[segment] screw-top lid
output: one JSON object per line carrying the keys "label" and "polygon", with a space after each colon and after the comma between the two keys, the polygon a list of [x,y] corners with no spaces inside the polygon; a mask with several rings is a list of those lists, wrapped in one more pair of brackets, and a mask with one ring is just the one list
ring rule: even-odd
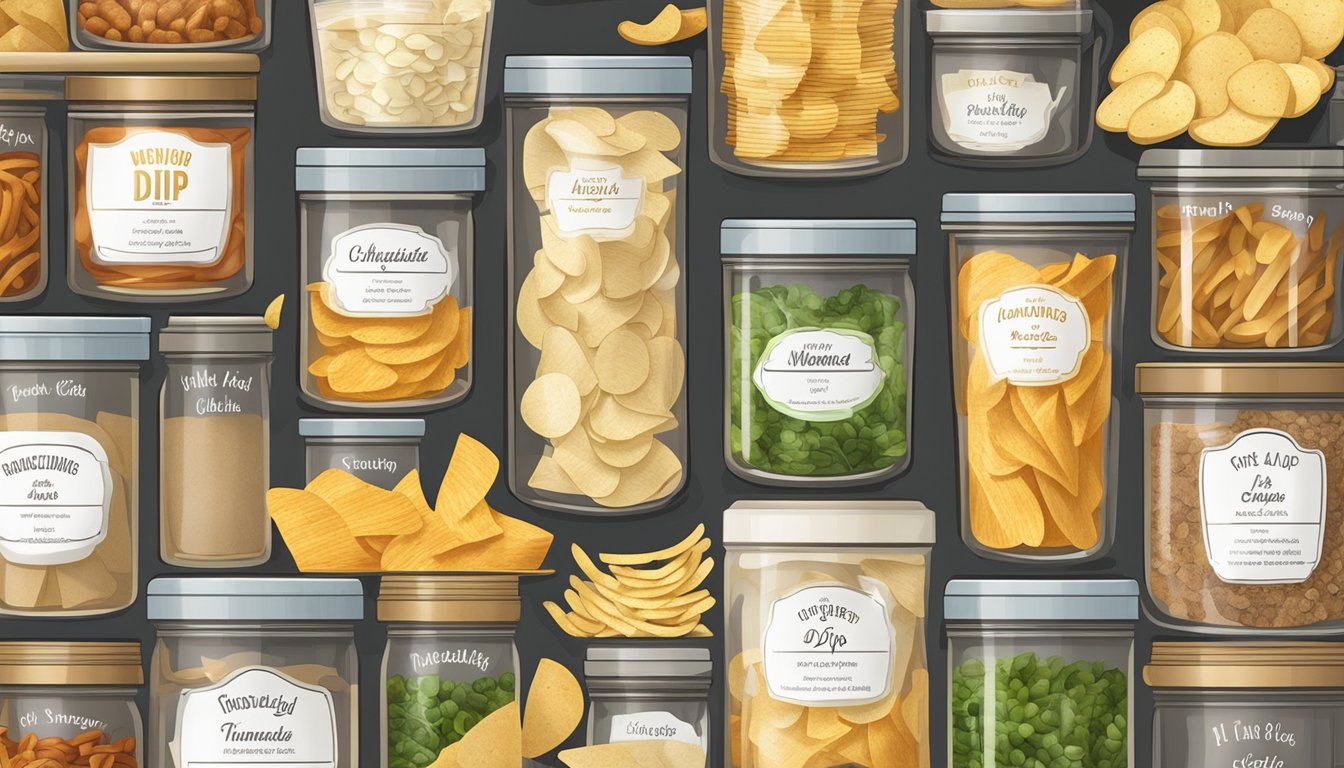
{"label": "screw-top lid", "polygon": [[1203,394],[1254,395],[1344,396],[1344,363],[1282,362],[1270,363],[1208,363],[1178,362],[1174,363],[1141,363],[1136,365],[1135,390],[1139,395],[1199,395]]}
{"label": "screw-top lid", "polygon": [[922,504],[914,501],[842,501],[748,500],[736,502],[724,512],[724,546],[752,545],[863,546],[878,549],[890,547],[927,547],[935,543],[935,514]]}
{"label": "screw-top lid", "polygon": [[1135,621],[1139,618],[1138,585],[1136,581],[1127,579],[954,579],[947,584],[944,603],[945,620],[952,621]]}
{"label": "screw-top lid", "polygon": [[485,190],[485,152],[483,148],[447,148],[309,147],[296,150],[296,189],[300,192],[368,192],[435,193],[478,192]]}
{"label": "screw-top lid", "polygon": [[146,317],[118,317],[8,315],[0,317],[0,360],[9,361],[143,361],[149,358],[150,319]]}
{"label": "screw-top lid", "polygon": [[965,224],[1043,224],[1056,223],[1079,224],[1133,224],[1135,220],[1135,196],[1127,193],[948,193],[943,196],[942,222],[945,229]]}
{"label": "screw-top lid", "polygon": [[324,418],[306,418],[299,420],[299,435],[305,437],[340,438],[376,438],[423,437],[426,430],[425,419],[346,419]]}
{"label": "screw-top lid", "polygon": [[916,221],[909,219],[728,219],[721,223],[721,254],[725,256],[786,255],[869,255],[906,256],[916,254]]}
{"label": "screw-top lid", "polygon": [[274,332],[260,316],[170,316],[167,325],[159,332],[159,351],[164,354],[272,354]]}
{"label": "screw-top lid", "polygon": [[141,660],[141,647],[139,642],[56,642],[0,642],[0,685],[70,686],[99,685],[122,686],[138,686],[143,684],[143,670]]}
{"label": "screw-top lid", "polygon": [[1154,642],[1151,663],[1145,666],[1143,673],[1144,681],[1153,688],[1231,689],[1243,688],[1259,689],[1274,688],[1296,689],[1344,688],[1344,645],[1324,642],[1216,643],[1192,642]]}
{"label": "screw-top lid", "polygon": [[382,577],[377,604],[378,621],[389,622],[484,624],[499,623],[517,623],[521,616],[519,589],[520,578],[525,575],[542,575],[550,571],[510,572],[387,576]]}
{"label": "screw-top lid", "polygon": [[926,11],[926,29],[931,36],[962,35],[994,36],[1057,35],[1079,36],[1091,31],[1093,11],[1084,9],[1070,9],[1053,11],[1017,8],[941,9]]}
{"label": "screw-top lid", "polygon": [[147,590],[147,610],[150,621],[357,621],[364,619],[363,590],[359,580],[347,578],[240,577],[160,577],[150,581]]}
{"label": "screw-top lid", "polygon": [[680,56],[509,56],[505,58],[504,95],[578,96],[593,95],[671,95],[690,94],[692,89],[692,65],[690,57]]}
{"label": "screw-top lid", "polygon": [[687,646],[634,646],[630,645],[610,646],[595,645],[589,647],[584,666],[585,678],[645,679],[650,678],[680,678],[703,679],[707,687],[711,683],[713,671],[711,652],[706,648]]}
{"label": "screw-top lid", "polygon": [[1259,148],[1255,149],[1161,149],[1147,150],[1142,154],[1138,168],[1138,178],[1144,180],[1215,180],[1278,181],[1314,180],[1325,181],[1344,181],[1344,149]]}

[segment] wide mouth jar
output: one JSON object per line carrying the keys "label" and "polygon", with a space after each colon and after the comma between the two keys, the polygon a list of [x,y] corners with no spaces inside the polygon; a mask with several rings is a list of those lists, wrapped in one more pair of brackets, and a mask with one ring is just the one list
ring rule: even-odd
{"label": "wide mouth jar", "polygon": [[411,471],[419,469],[420,444],[425,432],[425,421],[421,419],[308,419],[299,419],[299,433],[306,445],[306,482],[310,482],[323,472],[334,469],[349,473],[364,481],[390,491]]}
{"label": "wide mouth jar", "polygon": [[[583,671],[590,701],[587,724],[587,744],[594,745],[657,739],[675,740],[698,746],[708,755],[710,751],[709,696],[713,680],[713,664],[709,649],[662,644],[649,647],[594,645],[588,649]],[[684,768],[698,768],[694,763]]]}
{"label": "wide mouth jar", "polygon": [[68,9],[71,38],[76,48],[82,51],[173,52],[196,51],[260,52],[270,47],[273,0],[203,0],[195,2],[172,0],[148,4],[127,0],[69,0]]}

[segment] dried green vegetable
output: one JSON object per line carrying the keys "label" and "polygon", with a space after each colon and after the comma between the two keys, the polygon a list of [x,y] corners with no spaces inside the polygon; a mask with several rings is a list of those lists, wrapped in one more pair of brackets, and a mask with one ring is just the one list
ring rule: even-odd
{"label": "dried green vegetable", "polygon": [[437,674],[415,677],[391,676],[387,682],[387,700],[388,768],[425,768],[437,758],[440,751],[461,739],[470,729],[491,713],[515,700],[516,679],[514,673],[504,673],[497,677],[482,677],[470,683],[442,680]]}

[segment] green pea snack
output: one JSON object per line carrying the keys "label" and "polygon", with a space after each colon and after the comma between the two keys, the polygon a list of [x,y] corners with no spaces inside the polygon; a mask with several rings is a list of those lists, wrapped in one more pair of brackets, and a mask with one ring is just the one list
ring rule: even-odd
{"label": "green pea snack", "polygon": [[[972,657],[954,669],[951,688],[952,768],[1128,768],[1128,681],[1125,672],[1098,661],[1068,661],[1056,655],[1042,660],[1035,653],[1027,652],[995,662],[992,713],[987,711],[985,661]],[[995,743],[987,749],[985,718],[993,718]]]}
{"label": "green pea snack", "polygon": [[441,751],[459,740],[485,717],[515,700],[516,679],[514,673],[504,673],[496,677],[482,677],[470,682],[443,680],[436,674],[417,677],[391,676],[387,682],[388,768],[424,768],[434,762]]}

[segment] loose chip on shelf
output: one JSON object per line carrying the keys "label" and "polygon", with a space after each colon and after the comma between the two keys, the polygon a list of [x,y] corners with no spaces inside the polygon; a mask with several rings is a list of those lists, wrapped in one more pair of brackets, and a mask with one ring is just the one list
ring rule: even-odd
{"label": "loose chip on shelf", "polygon": [[280,294],[269,304],[265,310],[263,317],[265,324],[273,330],[278,330],[280,324],[283,306],[285,298],[285,294]]}
{"label": "loose chip on shelf", "polygon": [[703,33],[707,27],[707,13],[704,7],[682,10],[669,3],[654,19],[647,23],[639,23],[627,20],[619,23],[617,29],[619,35],[627,41],[639,45],[652,46],[663,45],[682,41]]}
{"label": "loose chip on shelf", "polygon": [[543,658],[539,663],[529,686],[522,728],[523,757],[536,758],[558,747],[572,734],[581,722],[585,712],[585,702],[583,688],[570,670],[554,660]]}

